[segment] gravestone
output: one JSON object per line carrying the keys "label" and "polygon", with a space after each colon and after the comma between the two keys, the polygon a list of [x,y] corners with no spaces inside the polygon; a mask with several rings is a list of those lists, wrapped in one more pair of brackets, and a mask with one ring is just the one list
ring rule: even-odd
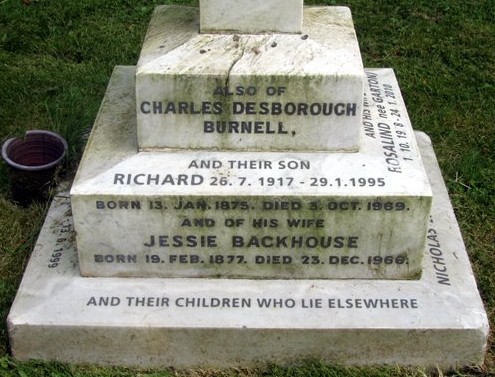
{"label": "gravestone", "polygon": [[[72,190],[72,197],[80,265],[83,276],[280,278],[345,278],[418,279],[421,273],[427,221],[431,204],[431,191],[395,79],[391,77],[379,83],[374,72],[365,75],[349,9],[341,7],[306,8],[303,33],[237,34],[229,29],[220,34],[197,33],[197,12],[181,20],[180,37],[166,33],[170,24],[184,8],[160,7],[155,10],[136,70],[137,146],[130,137],[119,144],[122,152],[108,164],[99,163],[114,149],[105,145],[115,133],[90,141]],[[384,120],[361,141],[363,99],[366,118]],[[228,9],[224,1],[210,1],[207,7]],[[275,11],[276,2],[263,2],[268,15]],[[322,153],[333,149],[353,151],[356,153]],[[299,5],[287,10],[300,15],[303,6]],[[174,45],[162,39],[168,34]],[[363,92],[365,80],[369,89]]]}
{"label": "gravestone", "polygon": [[303,7],[300,0],[249,1],[200,0],[200,7],[164,6],[155,8],[137,66],[115,68],[69,196],[61,195],[54,201],[8,320],[14,357],[136,366],[246,366],[267,362],[285,364],[313,357],[348,364],[397,364],[446,367],[482,362],[489,326],[429,139],[413,130],[392,69],[363,69],[349,8],[337,7]]}

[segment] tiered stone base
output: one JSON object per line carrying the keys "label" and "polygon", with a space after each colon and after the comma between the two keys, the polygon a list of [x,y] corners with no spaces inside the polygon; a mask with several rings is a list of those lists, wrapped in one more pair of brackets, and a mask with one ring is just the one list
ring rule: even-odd
{"label": "tiered stone base", "polygon": [[116,67],[71,191],[71,197],[81,274],[88,277],[190,277],[320,279],[418,279],[421,274],[426,231],[431,205],[431,191],[414,135],[393,71],[389,69],[367,70],[368,84],[365,91],[361,149],[358,153],[244,152],[187,149],[172,151],[139,152],[136,140],[136,122],[134,88],[135,67]]}
{"label": "tiered stone base", "polygon": [[482,362],[488,334],[488,323],[457,223],[428,136],[418,133],[417,138],[433,191],[433,208],[429,225],[422,279],[414,281],[326,280],[273,280],[84,278],[80,276],[68,196],[58,196],[53,202],[8,319],[8,324],[13,354],[18,359],[56,360],[66,362],[137,366],[143,367],[250,366],[262,363],[290,364],[308,358],[347,364],[391,364],[450,367]]}

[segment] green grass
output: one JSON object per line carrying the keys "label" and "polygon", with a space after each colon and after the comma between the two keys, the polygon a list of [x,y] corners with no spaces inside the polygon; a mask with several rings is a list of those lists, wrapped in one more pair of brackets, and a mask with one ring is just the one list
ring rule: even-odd
{"label": "green grass", "polygon": [[[165,370],[139,370],[117,367],[105,368],[86,365],[79,366],[57,363],[49,363],[35,362],[19,363],[9,358],[0,358],[0,376],[5,377],[28,377],[32,376],[41,377],[80,377],[87,376],[110,377],[190,377],[252,377],[257,376],[272,377],[424,377],[430,375],[439,375],[439,371],[431,371],[415,370],[398,367],[346,367],[334,365],[326,365],[317,361],[309,362],[297,367],[290,367],[268,366],[256,369],[236,368],[225,370],[203,369],[197,369],[193,371],[185,371],[169,369]],[[450,376],[467,376],[467,370],[461,374],[456,372],[449,373]]]}
{"label": "green grass", "polygon": [[[463,234],[481,292],[493,327],[495,323],[495,120],[495,3],[491,0],[414,0],[350,0],[344,3],[352,8],[365,67],[393,67],[396,71],[414,128],[427,132],[432,139]],[[0,140],[20,135],[27,129],[47,129],[59,132],[68,140],[70,148],[65,167],[67,176],[73,173],[83,150],[85,135],[91,127],[114,65],[131,65],[136,63],[144,34],[154,6],[173,1],[101,0],[0,0]],[[7,167],[0,165],[0,376],[166,376],[185,375],[212,376],[413,376],[438,375],[436,371],[425,371],[394,368],[343,368],[310,361],[299,367],[283,368],[272,366],[256,369],[219,371],[203,370],[184,372],[168,371],[139,371],[122,368],[99,368],[91,366],[74,366],[55,363],[20,363],[8,357],[8,343],[5,320],[46,211],[46,206],[38,205],[25,209],[17,207],[8,201]],[[485,368],[451,371],[452,376],[495,375],[495,344],[490,341]],[[306,1],[307,4],[343,4],[336,1]],[[197,5],[197,0],[173,2]]]}

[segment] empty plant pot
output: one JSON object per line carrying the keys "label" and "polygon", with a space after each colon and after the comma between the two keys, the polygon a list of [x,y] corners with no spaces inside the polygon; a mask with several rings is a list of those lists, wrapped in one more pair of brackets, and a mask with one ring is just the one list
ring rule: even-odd
{"label": "empty plant pot", "polygon": [[47,199],[49,195],[49,190],[53,183],[57,170],[65,155],[67,150],[67,143],[64,138],[53,132],[41,130],[26,131],[24,138],[12,138],[7,140],[2,147],[2,156],[10,168],[10,188],[13,201],[25,206],[34,201],[43,201]]}

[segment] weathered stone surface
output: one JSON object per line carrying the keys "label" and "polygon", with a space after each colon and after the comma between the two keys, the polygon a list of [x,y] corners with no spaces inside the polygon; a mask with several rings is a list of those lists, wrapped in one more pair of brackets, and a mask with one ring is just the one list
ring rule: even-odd
{"label": "weathered stone surface", "polygon": [[419,277],[431,199],[431,193],[410,123],[392,70],[369,70],[365,102],[362,147],[360,153],[275,153],[184,151],[158,152],[137,152],[134,117],[133,67],[120,67],[115,72],[72,188],[72,198],[81,271],[84,276],[199,277],[300,278],[337,278],[414,279]]}
{"label": "weathered stone surface", "polygon": [[359,147],[363,83],[363,68],[358,45],[349,9],[342,7],[313,7],[305,9],[304,27],[301,35],[277,34],[250,35],[238,34],[197,34],[197,11],[187,7],[165,6],[156,8],[146,37],[138,64],[136,79],[138,146],[143,150],[174,148],[241,150],[357,151]]}
{"label": "weathered stone surface", "polygon": [[302,28],[303,0],[200,0],[200,15],[201,19],[200,28],[201,32],[210,33],[220,32],[251,33],[276,32],[281,33],[300,33]]}
{"label": "weathered stone surface", "polygon": [[445,368],[482,363],[488,334],[488,322],[449,199],[428,137],[420,132],[417,136],[433,190],[433,207],[429,224],[422,279],[415,281],[340,280],[258,280],[82,278],[79,271],[68,198],[56,197],[41,233],[8,318],[8,326],[13,355],[20,360],[36,359],[147,367],[237,366],[244,367],[263,363],[292,364],[298,360],[313,358],[347,364],[392,364],[440,367]]}

